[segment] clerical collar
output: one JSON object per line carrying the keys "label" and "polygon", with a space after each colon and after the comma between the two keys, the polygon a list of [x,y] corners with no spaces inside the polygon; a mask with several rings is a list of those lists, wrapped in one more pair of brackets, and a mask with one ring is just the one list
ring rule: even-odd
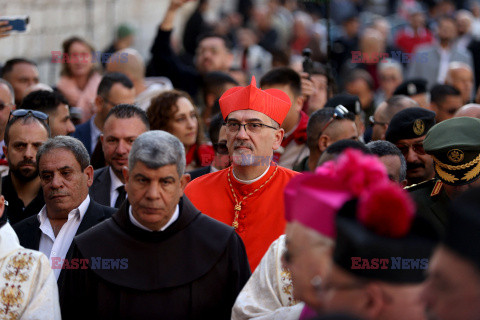
{"label": "clerical collar", "polygon": [[132,224],[139,228],[150,232],[159,231],[163,231],[165,230],[178,219],[179,215],[179,206],[177,203],[174,214],[172,216],[165,226],[164,226],[159,230],[153,230],[149,229],[141,224],[141,223],[137,221],[133,215],[131,206],[129,206],[129,217]]}
{"label": "clerical collar", "polygon": [[269,170],[270,166],[270,164],[263,173],[258,177],[254,179],[250,180],[242,180],[236,177],[234,171],[235,170],[232,170],[233,176],[237,181],[243,184],[251,184],[259,180],[264,177]]}

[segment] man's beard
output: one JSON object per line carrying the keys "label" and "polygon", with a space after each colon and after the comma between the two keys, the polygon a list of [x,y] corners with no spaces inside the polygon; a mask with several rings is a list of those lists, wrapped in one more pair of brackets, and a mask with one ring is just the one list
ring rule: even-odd
{"label": "man's beard", "polygon": [[[21,161],[15,165],[9,162],[9,171],[19,180],[23,182],[29,182],[35,179],[38,175],[38,170],[35,162],[31,160],[24,160],[22,161]],[[30,164],[34,166],[35,170],[27,169],[23,169],[20,167],[27,164]]]}

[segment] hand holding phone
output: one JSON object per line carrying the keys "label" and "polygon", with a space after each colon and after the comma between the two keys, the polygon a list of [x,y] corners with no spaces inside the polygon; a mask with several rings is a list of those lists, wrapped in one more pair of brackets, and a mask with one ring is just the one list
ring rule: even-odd
{"label": "hand holding phone", "polygon": [[11,27],[9,30],[5,30],[10,33],[14,32],[18,32],[19,33],[28,31],[29,19],[29,17],[25,15],[26,16],[1,16],[0,18],[0,22],[3,22],[4,24],[3,26],[7,25]]}
{"label": "hand holding phone", "polygon": [[10,26],[8,22],[9,21],[0,21],[0,38],[1,38],[9,36],[9,32],[12,28],[11,24]]}

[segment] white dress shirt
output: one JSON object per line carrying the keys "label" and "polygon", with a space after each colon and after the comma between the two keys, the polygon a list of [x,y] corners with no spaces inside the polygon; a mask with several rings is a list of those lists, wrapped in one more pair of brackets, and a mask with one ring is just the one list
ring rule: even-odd
{"label": "white dress shirt", "polygon": [[[144,226],[139,222],[137,221],[133,215],[131,206],[129,206],[129,216],[131,221],[135,226],[139,228],[147,231],[154,232],[154,230],[152,230]],[[178,219],[179,215],[179,205],[177,204],[174,214],[172,216],[165,226],[164,226],[159,230],[156,231],[163,231],[165,230]]]}
{"label": "white dress shirt", "polygon": [[450,51],[448,48],[447,50],[440,48],[440,63],[438,67],[438,76],[437,81],[442,84],[444,83],[447,75],[449,63],[450,63]]}
{"label": "white dress shirt", "polygon": [[115,203],[119,195],[117,188],[124,185],[117,176],[116,176],[111,167],[109,167],[109,172],[111,180],[110,197],[110,207],[114,208],[115,207]]}
{"label": "white dress shirt", "polygon": [[[90,203],[90,198],[88,194],[86,198],[79,207],[72,210],[68,215],[68,220],[62,227],[56,238],[53,229],[47,216],[46,206],[43,207],[37,216],[40,223],[41,236],[39,246],[39,251],[45,254],[49,258],[51,266],[58,265],[58,263],[52,264],[52,258],[60,258],[64,259],[69,249],[74,237]],[[62,269],[56,268],[52,270],[57,280]]]}

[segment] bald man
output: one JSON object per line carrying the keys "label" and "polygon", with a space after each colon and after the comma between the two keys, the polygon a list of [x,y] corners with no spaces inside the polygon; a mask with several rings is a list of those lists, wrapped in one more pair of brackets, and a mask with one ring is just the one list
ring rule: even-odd
{"label": "bald man", "polygon": [[480,119],[480,104],[471,103],[471,104],[464,105],[464,106],[457,110],[457,111],[454,116],[455,117],[471,117]]}
{"label": "bald man", "polygon": [[111,72],[118,72],[124,74],[133,82],[136,94],[135,103],[137,106],[146,111],[150,104],[151,99],[163,91],[173,89],[172,84],[168,78],[160,77],[153,79],[149,81],[144,77],[145,73],[145,63],[139,52],[131,48],[128,48],[115,52],[106,65],[106,71]]}
{"label": "bald man", "polygon": [[472,98],[473,89],[474,83],[474,77],[473,72],[471,68],[468,64],[460,62],[451,62],[449,65],[446,78],[445,83],[451,85],[460,91],[462,99],[464,104],[471,102]]}

